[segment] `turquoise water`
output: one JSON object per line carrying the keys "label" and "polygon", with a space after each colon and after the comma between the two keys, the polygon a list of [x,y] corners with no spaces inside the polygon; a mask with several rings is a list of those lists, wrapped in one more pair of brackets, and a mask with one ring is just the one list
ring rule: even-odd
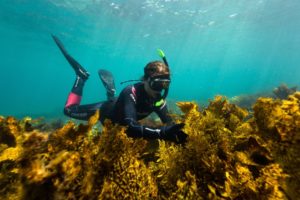
{"label": "turquoise water", "polygon": [[168,98],[178,100],[194,100],[204,102],[218,94],[230,97],[243,94],[253,94],[259,92],[270,91],[281,83],[286,83],[290,86],[300,86],[300,0],[145,0],[112,1],[104,0],[0,0],[0,56],[1,60],[0,85],[1,96],[0,103],[0,115],[27,116],[25,115],[57,117],[62,115],[62,109],[75,79],[74,73],[50,37],[51,33],[57,35],[63,42],[67,49],[91,74],[84,91],[83,103],[92,103],[105,99],[105,92],[97,74],[99,68],[109,69],[114,74],[118,92],[124,87],[119,82],[130,79],[140,78],[143,72],[143,68],[147,62],[159,59],[156,53],[157,47],[164,50],[171,66],[172,74],[172,82]]}

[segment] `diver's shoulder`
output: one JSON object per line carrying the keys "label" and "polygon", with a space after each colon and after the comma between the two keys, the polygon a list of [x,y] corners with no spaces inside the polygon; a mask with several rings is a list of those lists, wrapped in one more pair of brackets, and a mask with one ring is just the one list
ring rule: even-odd
{"label": "diver's shoulder", "polygon": [[144,83],[140,82],[139,83],[128,85],[124,88],[123,88],[122,92],[130,92],[131,93],[137,90],[139,90],[143,88],[143,84]]}
{"label": "diver's shoulder", "polygon": [[120,95],[124,95],[132,93],[135,89],[134,90],[134,85],[130,84],[132,85],[128,85],[124,88],[123,89],[120,94]]}
{"label": "diver's shoulder", "polygon": [[143,89],[144,87],[144,83],[142,82],[137,82],[139,83],[135,83],[133,86],[134,88],[139,89]]}

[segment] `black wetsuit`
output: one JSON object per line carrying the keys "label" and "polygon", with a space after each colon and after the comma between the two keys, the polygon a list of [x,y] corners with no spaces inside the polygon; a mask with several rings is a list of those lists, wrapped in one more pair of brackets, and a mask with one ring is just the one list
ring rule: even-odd
{"label": "black wetsuit", "polygon": [[[80,105],[84,85],[89,76],[89,74],[73,57],[68,54],[60,40],[56,36],[52,35],[55,42],[67,60],[73,68],[77,76],[71,92],[68,97],[64,110],[66,115],[76,119],[84,120],[88,120],[91,116],[95,114],[96,110],[100,109],[100,121],[103,123],[105,119],[110,119],[114,123],[128,126],[127,132],[128,136],[135,137],[142,137],[148,139],[163,139],[181,143],[185,142],[187,135],[181,131],[183,124],[172,124],[172,120],[168,113],[168,111],[165,100],[161,101],[162,97],[153,98],[148,95],[144,87],[144,83],[141,82],[124,88],[117,99],[112,98],[115,92],[114,88],[113,79],[110,72],[104,70],[100,70],[100,77],[107,90],[108,97],[108,101],[85,105]],[[162,122],[169,125],[154,129],[140,124],[137,121],[150,115],[152,112],[156,112],[160,118]],[[155,102],[159,102],[160,106],[155,106]],[[103,79],[102,75],[109,76]],[[111,83],[107,85],[107,81]]]}
{"label": "black wetsuit", "polygon": [[112,122],[128,126],[127,135],[133,137],[142,137],[151,139],[155,139],[160,129],[154,129],[140,125],[137,121],[142,119],[148,116],[153,112],[157,113],[163,123],[169,124],[173,122],[169,115],[167,107],[166,102],[165,102],[159,107],[154,106],[155,102],[162,97],[155,99],[150,97],[146,92],[144,88],[144,83],[141,82],[133,85],[130,85],[123,89],[118,98],[114,100],[97,103],[93,104],[85,105],[72,105],[64,109],[64,113],[70,117],[83,120],[87,120],[94,114],[97,109],[100,109],[100,121],[103,123],[105,119],[109,119],[113,121]]}

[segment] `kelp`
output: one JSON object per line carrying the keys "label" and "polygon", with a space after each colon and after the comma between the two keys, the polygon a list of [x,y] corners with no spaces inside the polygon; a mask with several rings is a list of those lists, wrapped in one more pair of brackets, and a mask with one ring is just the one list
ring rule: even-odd
{"label": "kelp", "polygon": [[[225,97],[217,96],[209,102],[209,106],[201,108],[194,102],[180,102],[176,104],[183,113],[172,115],[177,123],[185,123],[183,131],[189,135],[186,143],[179,145],[166,141],[149,141],[126,137],[126,127],[112,124],[108,119],[100,131],[97,125],[100,113],[98,112],[85,124],[77,124],[71,121],[56,129],[39,129],[39,120],[35,120],[28,117],[21,120],[10,117],[0,117],[0,196],[4,199],[179,199],[297,199],[300,195],[300,144],[300,93],[296,92],[284,100],[268,98],[259,98],[253,107],[253,114],[229,102]],[[144,123],[153,124],[153,121]]]}
{"label": "kelp", "polygon": [[[116,177],[120,177],[118,183],[113,187],[113,191],[108,198],[118,198],[120,194],[115,192],[118,188],[125,195],[130,196],[139,192],[143,195],[151,194],[154,197],[157,193],[156,186],[151,178],[149,178],[149,172],[144,163],[138,159],[146,144],[145,140],[134,140],[126,136],[124,127],[112,125],[108,120],[105,125],[102,132],[96,136],[91,137],[89,133],[93,131],[93,127],[98,119],[97,115],[90,119],[88,125],[82,125],[76,126],[73,122],[69,122],[62,128],[54,132],[49,134],[33,132],[23,134],[28,136],[15,148],[15,152],[19,147],[23,149],[18,157],[8,157],[5,152],[10,149],[8,147],[1,156],[7,161],[12,160],[11,168],[1,168],[6,172],[1,173],[1,182],[8,178],[6,174],[18,168],[18,172],[15,177],[19,184],[20,192],[20,199],[96,199],[107,191],[107,181],[117,181]],[[11,125],[10,118],[3,121],[3,126],[7,126],[13,130],[17,128]],[[6,190],[0,195],[7,197],[11,195],[11,191]],[[120,166],[125,169],[134,168],[124,175],[124,171],[119,168]],[[136,181],[132,184],[127,184],[132,180],[132,175],[136,176]],[[127,187],[128,191],[123,192],[123,187]],[[11,188],[8,184],[3,188]],[[128,181],[124,182],[126,176]],[[153,187],[153,191],[148,189]],[[131,161],[135,159],[135,163]]]}

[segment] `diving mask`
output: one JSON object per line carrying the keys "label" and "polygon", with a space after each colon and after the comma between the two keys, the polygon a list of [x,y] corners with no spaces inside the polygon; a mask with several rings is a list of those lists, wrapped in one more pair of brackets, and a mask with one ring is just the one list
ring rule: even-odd
{"label": "diving mask", "polygon": [[171,81],[169,75],[160,75],[158,76],[150,77],[149,80],[149,85],[152,90],[162,92],[160,91],[164,90],[168,89]]}

